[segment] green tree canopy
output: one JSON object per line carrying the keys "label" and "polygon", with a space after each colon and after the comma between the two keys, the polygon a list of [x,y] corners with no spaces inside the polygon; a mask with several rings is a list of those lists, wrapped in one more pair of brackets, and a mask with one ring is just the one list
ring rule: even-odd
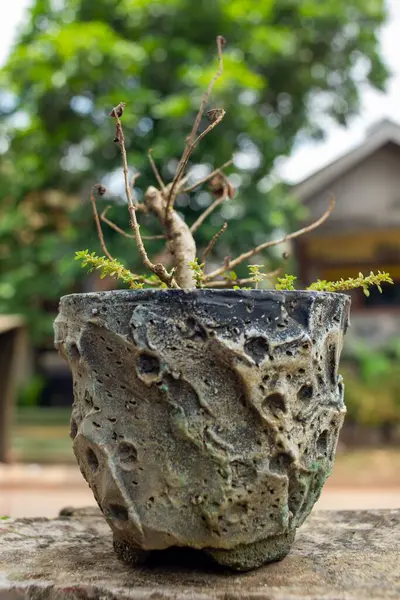
{"label": "green tree canopy", "polygon": [[[216,248],[221,256],[242,251],[265,239],[274,229],[285,229],[296,215],[296,203],[271,186],[270,174],[277,157],[288,155],[299,136],[322,136],[323,115],[343,124],[360,109],[359,82],[365,81],[382,90],[387,74],[378,51],[377,30],[384,18],[383,0],[262,0],[159,0],[35,0],[28,20],[1,74],[0,110],[3,117],[0,133],[0,171],[2,182],[0,193],[0,310],[31,311],[37,333],[44,332],[44,323],[38,320],[43,301],[53,308],[56,297],[75,288],[81,275],[73,261],[73,252],[82,248],[99,250],[87,200],[89,187],[100,180],[110,188],[114,204],[123,204],[117,170],[120,166],[119,150],[113,144],[113,121],[107,117],[109,110],[121,101],[128,102],[124,118],[129,164],[142,173],[137,185],[137,195],[154,180],[146,155],[150,146],[164,178],[170,180],[204,91],[216,68],[215,37],[222,33],[228,41],[224,54],[224,74],[213,91],[210,107],[224,107],[227,113],[222,123],[208,135],[192,157],[191,166],[199,176],[235,156],[234,181],[238,196],[205,224],[197,239],[201,247],[225,220],[230,226]],[[193,221],[211,200],[210,194],[204,190],[180,198],[177,206]],[[114,253],[135,267],[137,254],[134,243],[106,232]],[[125,209],[114,207],[111,214],[120,226],[128,224]],[[150,242],[149,253],[159,251],[161,242]],[[152,224],[144,221],[145,234]]]}

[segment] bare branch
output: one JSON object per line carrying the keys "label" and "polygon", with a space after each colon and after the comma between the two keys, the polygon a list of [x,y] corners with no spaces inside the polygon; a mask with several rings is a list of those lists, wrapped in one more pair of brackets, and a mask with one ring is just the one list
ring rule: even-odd
{"label": "bare branch", "polygon": [[99,195],[103,195],[106,191],[104,187],[97,184],[92,187],[90,197],[95,221],[98,235],[100,243],[102,250],[107,258],[112,261],[113,259],[106,246],[103,234],[96,204],[95,193],[96,191]]}
{"label": "bare branch", "polygon": [[233,280],[231,279],[227,279],[215,281],[209,281],[204,284],[204,287],[211,288],[231,288],[234,286],[245,285],[249,283],[254,283],[254,278],[250,277],[249,278],[239,279]]}
{"label": "bare branch", "polygon": [[[109,204],[103,211],[100,216],[101,220],[114,230],[125,237],[131,239],[135,239],[135,234],[130,234],[121,229],[121,228],[112,221],[105,216],[111,207]],[[155,240],[166,239],[166,235],[161,234],[161,235],[142,236],[142,240]],[[139,206],[143,205],[138,205],[136,211]],[[144,205],[143,206],[145,209]]]}
{"label": "bare branch", "polygon": [[[309,225],[283,237],[277,240],[270,241],[263,243],[249,251],[242,254],[229,262],[228,268],[233,268],[234,267],[258,253],[266,249],[296,238],[319,227],[329,216],[333,210],[335,205],[335,201],[333,197],[331,197],[329,207],[321,217]],[[225,265],[206,275],[205,274],[204,280],[205,282],[213,280],[220,275],[227,269],[226,265]]]}
{"label": "bare branch", "polygon": [[199,136],[196,141],[197,133],[204,111],[212,90],[216,82],[222,73],[223,69],[222,49],[226,42],[224,38],[219,35],[216,40],[217,42],[218,60],[219,64],[218,69],[211,81],[206,92],[203,97],[199,110],[196,117],[191,131],[187,139],[183,153],[177,167],[171,186],[166,205],[166,216],[168,217],[169,212],[174,203],[176,193],[175,193],[190,156],[197,143],[222,119],[224,115],[224,111],[222,111],[220,118],[215,120],[206,130],[203,135]]}
{"label": "bare branch", "polygon": [[205,250],[202,256],[203,270],[205,265],[207,256],[212,250],[219,239],[226,230],[228,226],[229,225],[225,222],[221,228],[213,237],[210,241]]}
{"label": "bare branch", "polygon": [[[219,124],[222,119],[225,115],[225,111],[222,109],[215,109],[218,113],[218,115],[208,127],[190,144],[187,143],[187,155],[185,159],[182,163],[180,167],[178,165],[177,175],[172,183],[171,188],[166,207],[166,215],[167,217],[174,203],[175,198],[179,189],[181,180],[188,161],[193,151],[198,144],[215,126]],[[176,178],[176,184],[174,182]]]}
{"label": "bare branch", "polygon": [[253,283],[255,279],[251,278],[246,278],[244,279],[238,279],[236,280],[228,279],[213,281],[209,281],[204,284],[204,287],[211,288],[232,288],[232,286],[237,285],[244,285],[248,283]]}
{"label": "bare branch", "polygon": [[188,187],[182,190],[183,193],[189,193],[201,185],[209,181],[216,175],[220,173],[223,169],[228,167],[229,166],[234,162],[231,158],[230,160],[226,162],[218,168],[213,171],[203,178],[199,180],[191,186]]}
{"label": "bare branch", "polygon": [[111,207],[109,204],[103,211],[100,216],[101,220],[114,230],[125,237],[132,239],[136,239],[135,238],[134,234],[130,234],[126,232],[106,217],[106,214]]}
{"label": "bare branch", "polygon": [[154,174],[162,192],[164,192],[166,187],[163,181],[156,165],[152,156],[152,149],[148,149],[148,158]]}
{"label": "bare branch", "polygon": [[[245,278],[233,280],[234,279],[227,278],[223,280],[214,281],[210,281],[205,283],[205,287],[214,288],[231,288],[232,286],[236,286],[245,285],[249,283],[255,283],[254,277],[248,277],[250,278]],[[263,275],[263,279],[269,279],[278,275],[279,275],[282,269],[281,266],[275,270]]]}
{"label": "bare branch", "polygon": [[[226,113],[224,109],[220,108],[222,109],[213,109],[218,113],[216,117],[200,135],[196,138],[192,144],[191,144],[189,157],[193,150],[207,134],[221,122],[224,117]],[[187,163],[187,160],[184,166],[185,167]]]}
{"label": "bare branch", "polygon": [[178,287],[172,273],[169,273],[161,263],[154,264],[149,258],[146,251],[140,232],[140,227],[136,215],[136,210],[131,191],[128,179],[129,175],[124,136],[120,117],[117,106],[110,114],[116,119],[116,139],[121,149],[125,186],[125,190],[128,203],[128,208],[131,218],[130,223],[134,233],[137,247],[144,265],[153,272],[165,283],[170,287]]}
{"label": "bare branch", "polygon": [[145,240],[149,241],[156,240],[165,240],[167,235],[161,234],[158,235],[154,235],[142,236],[142,239]]}
{"label": "bare branch", "polygon": [[197,231],[204,221],[213,211],[225,201],[228,197],[225,193],[218,198],[208,207],[205,210],[192,225],[190,228],[191,233]]}
{"label": "bare branch", "polygon": [[273,271],[270,272],[263,275],[264,279],[270,279],[279,275],[282,271],[282,267],[279,267]]}

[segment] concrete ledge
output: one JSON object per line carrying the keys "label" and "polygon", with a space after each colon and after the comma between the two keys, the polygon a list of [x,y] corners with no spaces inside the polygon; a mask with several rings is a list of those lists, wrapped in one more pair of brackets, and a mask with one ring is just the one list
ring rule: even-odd
{"label": "concrete ledge", "polygon": [[96,600],[250,600],[398,600],[400,596],[400,510],[314,512],[298,533],[297,540],[289,556],[282,561],[244,575],[213,569],[199,553],[182,550],[155,553],[148,565],[130,568],[119,562],[113,553],[111,532],[97,509],[65,509],[61,517],[54,520],[42,519],[21,519],[0,521],[0,600]]}

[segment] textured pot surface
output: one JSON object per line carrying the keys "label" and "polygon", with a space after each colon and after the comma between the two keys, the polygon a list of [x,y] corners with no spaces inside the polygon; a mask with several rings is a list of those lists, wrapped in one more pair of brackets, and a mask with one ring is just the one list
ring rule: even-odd
{"label": "textured pot surface", "polygon": [[143,290],[70,295],[62,298],[55,326],[57,348],[70,364],[74,381],[74,402],[71,423],[71,434],[78,463],[113,531],[116,551],[127,560],[134,560],[137,550],[160,549],[175,545],[205,549],[219,562],[243,570],[283,557],[289,550],[296,529],[309,514],[332,467],[339,431],[344,418],[343,385],[337,371],[343,336],[347,326],[350,300],[346,295],[309,292],[182,290]]}

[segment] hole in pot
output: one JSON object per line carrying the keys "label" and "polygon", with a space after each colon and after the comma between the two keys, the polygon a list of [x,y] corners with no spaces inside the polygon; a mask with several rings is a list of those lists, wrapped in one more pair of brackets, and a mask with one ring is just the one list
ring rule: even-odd
{"label": "hole in pot", "polygon": [[71,419],[70,424],[70,436],[73,440],[76,436],[78,431],[78,427],[76,421],[73,419]]}
{"label": "hole in pot", "polygon": [[91,408],[93,407],[93,401],[89,392],[86,389],[84,396],[84,400],[87,405]]}
{"label": "hole in pot", "polygon": [[81,358],[81,355],[76,343],[72,343],[70,346],[69,351],[71,358],[78,360]]}
{"label": "hole in pot", "polygon": [[138,371],[141,375],[145,375],[158,376],[160,371],[160,364],[159,359],[155,356],[151,354],[143,352],[139,355],[137,363],[137,367]]}
{"label": "hole in pot", "polygon": [[292,462],[292,458],[289,454],[285,453],[281,453],[273,457],[270,461],[270,471],[280,474],[284,474]]}
{"label": "hole in pot", "polygon": [[108,507],[108,513],[111,518],[118,520],[124,521],[128,520],[128,513],[127,509],[123,506],[118,504],[110,504]]}
{"label": "hole in pot", "polygon": [[198,326],[194,333],[191,337],[194,341],[205,341],[207,340],[208,336],[207,332],[205,328],[199,325]]}
{"label": "hole in pot", "polygon": [[317,440],[317,441],[316,445],[318,454],[319,454],[323,455],[327,453],[328,443],[329,439],[328,434],[328,430],[324,430],[320,435]]}
{"label": "hole in pot", "polygon": [[328,375],[330,380],[332,384],[336,384],[336,370],[337,366],[336,361],[336,347],[333,343],[328,346],[327,359],[327,363]]}
{"label": "hole in pot", "polygon": [[269,351],[269,347],[268,343],[266,339],[262,337],[254,337],[247,340],[244,346],[245,351],[258,365],[265,357]]}
{"label": "hole in pot", "polygon": [[186,324],[189,329],[193,329],[195,328],[197,324],[196,320],[192,317],[190,317],[186,320]]}
{"label": "hole in pot", "polygon": [[137,459],[137,450],[135,446],[130,442],[124,441],[119,443],[117,450],[117,457],[120,465],[122,469],[129,471],[134,469],[136,465]]}
{"label": "hole in pot", "polygon": [[309,400],[312,398],[313,394],[313,388],[311,385],[305,384],[300,389],[298,393],[298,399],[304,401]]}
{"label": "hole in pot", "polygon": [[90,469],[91,469],[92,473],[96,473],[99,467],[99,462],[96,455],[92,449],[88,448],[86,455],[87,462]]}
{"label": "hole in pot", "polygon": [[278,392],[275,392],[266,397],[263,405],[265,409],[270,409],[273,413],[278,410],[286,413],[286,408],[284,396]]}
{"label": "hole in pot", "polygon": [[101,426],[100,424],[94,421],[93,420],[93,424],[96,428],[100,428]]}

